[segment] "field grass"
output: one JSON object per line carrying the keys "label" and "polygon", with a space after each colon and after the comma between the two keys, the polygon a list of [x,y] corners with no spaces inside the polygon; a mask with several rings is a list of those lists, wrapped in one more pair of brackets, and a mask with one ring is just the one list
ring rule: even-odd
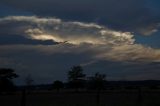
{"label": "field grass", "polygon": [[[160,90],[147,90],[140,92],[139,92],[136,90],[112,90],[108,91],[101,91],[100,95],[98,97],[97,92],[93,91],[73,92],[75,91],[62,91],[58,92],[54,91],[49,91],[33,92],[27,93],[26,98],[26,106],[160,106]],[[20,92],[15,94],[9,95],[0,95],[0,106],[21,106],[21,98],[22,96]]]}

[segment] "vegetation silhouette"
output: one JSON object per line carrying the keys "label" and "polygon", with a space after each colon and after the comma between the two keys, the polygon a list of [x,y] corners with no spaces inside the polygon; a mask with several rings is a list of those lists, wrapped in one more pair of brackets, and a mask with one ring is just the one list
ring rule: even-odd
{"label": "vegetation silhouette", "polygon": [[52,88],[57,90],[58,93],[60,90],[60,89],[64,88],[64,83],[61,81],[57,80],[53,82],[52,87]]}
{"label": "vegetation silhouette", "polygon": [[[8,98],[16,103],[19,98],[20,105],[22,106],[33,105],[37,104],[35,105],[41,106],[45,104],[47,106],[55,104],[57,106],[64,106],[64,103],[68,105],[81,106],[103,106],[108,105],[113,106],[117,105],[122,106],[127,106],[131,105],[136,106],[159,106],[160,103],[158,101],[158,97],[160,97],[155,93],[159,93],[159,89],[160,81],[109,81],[106,79],[106,75],[98,72],[93,75],[94,76],[88,77],[86,75],[83,71],[84,71],[82,67],[82,66],[77,65],[79,66],[74,66],[67,72],[68,82],[64,83],[62,81],[58,80],[55,81],[51,84],[38,85],[34,85],[33,81],[34,81],[30,74],[27,76],[25,81],[26,81],[27,86],[21,86],[19,87],[19,91],[15,92],[13,96],[7,95],[0,95],[0,98],[7,97],[7,99],[3,102],[10,104],[12,104],[8,102]],[[0,92],[9,92],[14,90],[15,86],[13,82],[12,83],[12,79],[17,78],[18,76],[13,69],[5,68],[1,68],[0,71]],[[33,89],[28,90],[29,86],[33,88]],[[153,97],[157,99],[153,101]],[[0,106],[4,104],[0,103]],[[35,102],[35,99],[32,98],[37,98]],[[5,106],[11,106],[9,105],[4,105]],[[72,92],[75,90],[77,92]],[[17,99],[18,95],[20,97]],[[158,105],[152,105],[154,104],[158,104]],[[114,88],[115,89],[110,89],[110,88]],[[3,94],[7,94],[9,93],[5,93]],[[54,89],[56,90],[51,90]]]}
{"label": "vegetation silhouette", "polygon": [[68,84],[69,88],[73,88],[77,90],[77,92],[79,88],[84,88],[85,86],[86,79],[85,81],[86,76],[83,72],[83,68],[80,66],[74,66],[69,70],[68,75]]}
{"label": "vegetation silhouette", "polygon": [[90,89],[93,89],[97,91],[96,98],[96,105],[99,106],[100,104],[100,94],[102,89],[103,91],[106,87],[106,75],[105,74],[101,74],[98,72],[96,73],[95,74],[95,75],[91,77],[89,77],[89,84],[88,84]]}
{"label": "vegetation silhouette", "polygon": [[0,68],[0,90],[1,94],[3,92],[13,92],[15,89],[16,88],[13,82],[12,81],[13,78],[17,78],[18,76],[14,71],[13,69],[7,68]]}
{"label": "vegetation silhouette", "polygon": [[105,74],[101,74],[98,72],[96,73],[95,74],[93,77],[89,77],[89,88],[97,90],[102,90],[106,88],[105,86],[106,84],[106,75]]}

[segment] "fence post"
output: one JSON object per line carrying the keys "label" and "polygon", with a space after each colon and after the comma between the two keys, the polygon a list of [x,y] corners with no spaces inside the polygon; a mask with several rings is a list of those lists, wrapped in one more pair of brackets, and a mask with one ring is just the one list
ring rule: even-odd
{"label": "fence post", "polygon": [[26,90],[24,88],[22,91],[21,102],[21,106],[26,106]]}
{"label": "fence post", "polygon": [[101,105],[100,104],[100,90],[98,90],[97,93],[96,98],[96,102],[97,106]]}

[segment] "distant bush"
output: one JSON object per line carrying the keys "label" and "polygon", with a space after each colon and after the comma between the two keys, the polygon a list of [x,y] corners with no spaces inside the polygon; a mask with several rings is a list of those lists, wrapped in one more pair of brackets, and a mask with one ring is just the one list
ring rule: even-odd
{"label": "distant bush", "polygon": [[64,83],[62,81],[56,80],[58,81],[54,81],[54,83],[52,85],[52,89],[56,89],[58,91],[63,88],[64,88]]}
{"label": "distant bush", "polygon": [[96,73],[93,77],[89,77],[88,86],[89,90],[90,89],[102,90],[106,88],[106,83],[107,83],[106,79],[106,75],[104,74]]}

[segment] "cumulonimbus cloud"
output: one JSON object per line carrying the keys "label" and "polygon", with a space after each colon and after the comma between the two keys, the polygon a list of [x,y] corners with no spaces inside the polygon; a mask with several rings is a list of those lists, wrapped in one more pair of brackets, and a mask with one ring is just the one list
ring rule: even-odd
{"label": "cumulonimbus cloud", "polygon": [[[134,43],[134,39],[132,34],[129,32],[123,32],[111,30],[103,26],[98,25],[93,23],[89,23],[73,22],[65,22],[59,19],[53,18],[39,18],[34,16],[30,17],[24,16],[11,16],[9,17],[1,18],[0,20],[0,24],[8,24],[8,26],[12,25],[14,26],[7,30],[11,30],[11,33],[18,33],[22,35],[25,35],[27,38],[41,40],[52,40],[56,42],[65,42],[65,41],[72,44],[89,43],[92,44],[108,44],[106,43],[113,44],[132,44]],[[18,31],[19,29],[19,33]]]}
{"label": "cumulonimbus cloud", "polygon": [[135,42],[134,35],[130,32],[115,31],[104,26],[99,25],[94,23],[72,22],[72,21],[67,22],[60,19],[54,18],[41,18],[34,16],[10,16],[8,17],[0,18],[0,26],[5,29],[8,28],[6,33],[5,30],[1,30],[0,33],[4,33],[17,34],[21,35],[27,38],[27,39],[42,40],[52,40],[59,43],[59,45],[46,47],[42,46],[38,47],[38,50],[49,53],[54,53],[58,51],[60,53],[64,51],[66,51],[72,53],[76,52],[77,53],[90,53],[93,59],[97,60],[102,59],[114,61],[132,61],[153,62],[159,62],[160,60],[160,49],[156,49],[149,47],[144,46],[141,44],[136,44]]}

